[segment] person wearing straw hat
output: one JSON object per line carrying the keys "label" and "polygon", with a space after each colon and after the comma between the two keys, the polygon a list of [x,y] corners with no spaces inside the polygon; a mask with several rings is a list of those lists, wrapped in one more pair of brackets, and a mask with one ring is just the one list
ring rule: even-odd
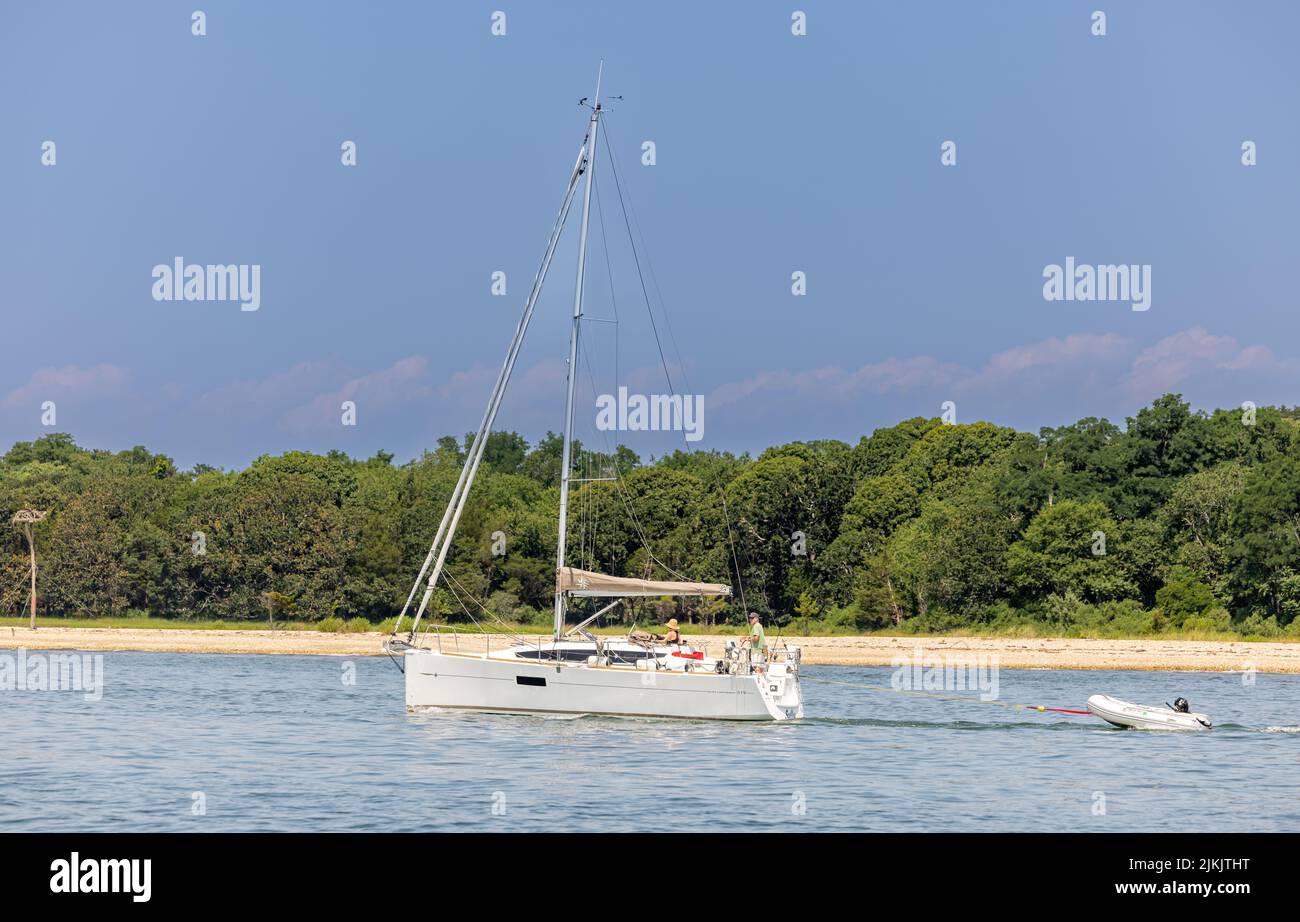
{"label": "person wearing straw hat", "polygon": [[667,623],[667,630],[665,642],[669,644],[682,644],[681,635],[679,629],[679,624],[677,618],[671,618]]}

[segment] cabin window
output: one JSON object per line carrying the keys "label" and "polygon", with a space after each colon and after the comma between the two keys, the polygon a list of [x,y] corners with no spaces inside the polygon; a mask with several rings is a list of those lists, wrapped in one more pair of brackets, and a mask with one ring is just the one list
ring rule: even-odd
{"label": "cabin window", "polygon": [[[583,649],[564,649],[556,651],[552,649],[520,651],[516,654],[518,658],[534,660],[576,662],[585,663],[590,656],[597,655],[593,647]],[[611,660],[630,663],[637,659],[643,658],[642,654],[614,651],[605,651]]]}

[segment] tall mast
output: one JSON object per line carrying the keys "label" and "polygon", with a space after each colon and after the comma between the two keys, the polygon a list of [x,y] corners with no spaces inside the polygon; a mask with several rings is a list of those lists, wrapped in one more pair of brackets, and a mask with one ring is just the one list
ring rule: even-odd
{"label": "tall mast", "polygon": [[583,307],[588,230],[600,112],[600,88],[603,66],[603,60],[598,70],[598,78],[589,125],[587,147],[588,153],[577,266],[574,306],[568,359],[566,403],[561,468],[556,575],[556,589],[554,601],[554,637],[558,641],[562,637],[565,611],[565,597],[560,588],[560,576],[565,565],[569,485],[571,469],[571,447],[578,344]]}

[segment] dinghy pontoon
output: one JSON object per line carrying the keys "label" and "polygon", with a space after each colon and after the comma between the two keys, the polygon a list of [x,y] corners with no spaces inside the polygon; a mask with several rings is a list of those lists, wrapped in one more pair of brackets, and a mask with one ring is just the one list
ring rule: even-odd
{"label": "dinghy pontoon", "polygon": [[1135,704],[1105,695],[1094,695],[1088,699],[1088,707],[1093,714],[1114,725],[1127,728],[1159,730],[1201,730],[1210,729],[1212,725],[1208,714]]}

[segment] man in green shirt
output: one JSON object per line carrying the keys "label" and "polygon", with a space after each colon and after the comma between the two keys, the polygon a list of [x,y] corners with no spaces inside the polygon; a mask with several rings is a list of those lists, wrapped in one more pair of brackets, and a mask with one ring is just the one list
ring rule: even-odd
{"label": "man in green shirt", "polygon": [[754,662],[762,661],[765,655],[766,640],[764,629],[759,620],[759,615],[755,612],[750,612],[748,616],[749,626],[749,634],[745,639],[750,645],[752,658]]}

